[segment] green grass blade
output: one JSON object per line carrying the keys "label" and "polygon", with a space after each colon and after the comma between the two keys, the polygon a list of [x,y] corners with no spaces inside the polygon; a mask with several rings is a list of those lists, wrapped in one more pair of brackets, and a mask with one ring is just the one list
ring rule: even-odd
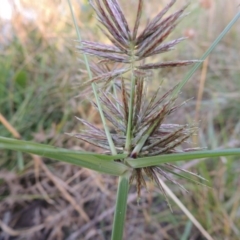
{"label": "green grass blade", "polygon": [[[204,61],[214,49],[217,45],[228,32],[240,17],[240,12],[238,12],[235,16],[229,23],[225,28],[215,40],[212,44],[203,55],[200,59],[200,60]],[[172,95],[173,98],[176,97],[183,87],[189,80],[193,75],[197,69],[201,66],[202,62],[199,62],[195,64],[186,75],[179,85],[174,91]]]}
{"label": "green grass blade", "polygon": [[18,150],[17,155],[17,165],[19,170],[22,171],[24,170],[24,162],[22,152],[19,152]]}
{"label": "green grass blade", "polygon": [[182,236],[180,240],[186,240],[190,238],[192,226],[192,222],[190,221],[188,221],[185,227],[185,229]]}
{"label": "green grass blade", "polygon": [[135,159],[128,159],[126,160],[127,164],[134,168],[140,168],[145,167],[154,166],[165,163],[168,163],[180,161],[187,161],[195,159],[206,158],[216,157],[225,156],[239,156],[240,154],[240,148],[234,148],[232,149],[216,150],[200,151],[183,153],[175,154],[169,154],[150,157],[141,158]]}
{"label": "green grass blade", "polygon": [[129,187],[129,176],[130,178],[129,172],[126,172],[123,176],[119,177],[118,189],[117,196],[117,201],[115,209],[113,226],[112,237],[111,239],[114,240],[122,240],[123,236],[125,222],[125,218],[127,206],[127,199]]}
{"label": "green grass blade", "polygon": [[113,156],[98,154],[91,153],[87,152],[79,152],[71,150],[56,148],[52,146],[40,144],[28,141],[25,141],[8,138],[0,137],[0,148],[18,151],[35,154],[41,156],[65,162],[79,166],[83,167],[103,173],[118,176],[122,175],[128,168],[123,164],[111,160],[117,159],[121,159],[127,156],[125,154],[121,154]]}

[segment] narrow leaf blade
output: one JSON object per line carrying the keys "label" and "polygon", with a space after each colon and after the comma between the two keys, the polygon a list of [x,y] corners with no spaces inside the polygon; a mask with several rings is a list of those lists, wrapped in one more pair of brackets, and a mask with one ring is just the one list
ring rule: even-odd
{"label": "narrow leaf blade", "polygon": [[138,168],[154,166],[159,165],[165,163],[170,163],[180,161],[187,161],[195,159],[206,158],[216,157],[225,156],[240,156],[240,148],[232,148],[234,149],[216,150],[200,151],[183,153],[173,154],[160,155],[158,156],[149,157],[134,159],[130,159],[130,158],[126,160],[127,164],[134,168]]}
{"label": "narrow leaf blade", "polygon": [[189,71],[184,78],[180,83],[173,93],[172,96],[173,98],[176,97],[181,90],[193,75],[203,62],[210,54],[215,48],[218,44],[229,31],[232,27],[238,20],[240,17],[240,10],[235,16],[229,23],[225,28],[219,35],[207,50],[200,59],[202,61],[197,62]]}
{"label": "narrow leaf blade", "polygon": [[125,154],[121,154],[113,156],[98,154],[87,152],[79,152],[71,150],[56,148],[52,146],[40,144],[28,141],[17,140],[9,138],[0,137],[0,149],[6,149],[23,152],[30,153],[45,157],[50,158],[83,167],[103,173],[118,176],[122,175],[128,168],[124,165],[120,163],[111,160],[117,159],[121,159],[127,156]]}

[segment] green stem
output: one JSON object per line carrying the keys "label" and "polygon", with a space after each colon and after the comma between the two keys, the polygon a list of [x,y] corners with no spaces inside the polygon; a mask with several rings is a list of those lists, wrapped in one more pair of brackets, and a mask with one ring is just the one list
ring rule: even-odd
{"label": "green stem", "polygon": [[128,119],[127,132],[126,137],[125,150],[128,152],[130,152],[132,136],[132,127],[133,111],[134,107],[135,89],[135,85],[136,79],[134,75],[134,64],[132,64],[131,69],[131,75],[132,73],[131,80],[131,91],[130,95],[129,112]]}
{"label": "green stem", "polygon": [[127,199],[129,187],[129,181],[130,173],[127,171],[125,174],[119,177],[118,190],[117,195],[117,199],[114,216],[113,228],[111,240],[122,240],[124,230],[125,218],[127,206]]}
{"label": "green stem", "polygon": [[[111,151],[112,155],[116,155],[117,153],[116,149],[114,144],[109,130],[103,112],[100,101],[98,96],[97,89],[97,85],[94,83],[91,84],[94,94],[97,104],[98,109],[103,125]],[[69,8],[70,6],[71,13],[74,23],[80,45],[82,48],[82,40],[81,36],[77,23],[70,0],[68,0]],[[84,60],[87,70],[90,79],[92,79],[93,78],[89,63],[86,54],[83,54],[84,58]]]}
{"label": "green stem", "polygon": [[101,119],[105,130],[105,134],[106,134],[108,140],[109,146],[111,150],[112,155],[117,155],[117,152],[114,144],[109,130],[107,125],[106,120],[103,113],[97,92],[96,87],[97,87],[95,83],[92,83],[92,87],[93,89],[94,95],[96,99],[97,104],[99,113],[100,113]]}

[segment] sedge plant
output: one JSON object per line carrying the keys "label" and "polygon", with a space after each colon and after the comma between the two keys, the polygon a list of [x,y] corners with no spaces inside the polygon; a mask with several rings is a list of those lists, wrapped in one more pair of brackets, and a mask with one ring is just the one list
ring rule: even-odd
{"label": "sedge plant", "polygon": [[[92,103],[98,111],[102,121],[103,129],[98,127],[83,119],[77,118],[86,129],[78,133],[69,135],[103,149],[104,154],[99,154],[88,152],[78,152],[30,142],[22,141],[0,137],[0,147],[13,150],[32,153],[85,167],[102,173],[119,176],[116,205],[113,223],[112,240],[119,240],[123,238],[128,192],[131,183],[135,183],[138,196],[141,197],[141,188],[145,186],[147,178],[155,182],[167,199],[167,195],[162,184],[162,177],[184,189],[172,176],[183,177],[193,181],[202,178],[196,174],[189,172],[174,165],[174,162],[192,159],[236,155],[240,155],[240,149],[232,149],[209,151],[183,147],[195,130],[195,126],[183,125],[168,122],[168,116],[175,113],[181,106],[176,104],[176,100],[181,89],[200,65],[240,16],[239,13],[220,35],[200,60],[175,60],[167,62],[153,62],[151,57],[173,50],[180,43],[186,39],[182,37],[171,40],[166,40],[185,15],[186,5],[172,14],[165,16],[176,0],[171,0],[154,18],[150,20],[145,28],[140,31],[140,24],[144,1],[139,0],[137,4],[136,18],[132,30],[130,27],[120,5],[117,0],[90,0],[89,2],[93,8],[99,23],[99,27],[111,44],[82,40],[80,32],[77,26],[70,0],[69,5],[71,10],[78,36],[78,49],[83,55],[88,72],[89,80],[82,83],[82,87],[91,88],[95,98]],[[148,85],[153,75],[154,69],[182,67],[195,64],[183,80],[164,93],[160,85],[153,93],[149,94]],[[185,177],[181,172],[190,175]]]}

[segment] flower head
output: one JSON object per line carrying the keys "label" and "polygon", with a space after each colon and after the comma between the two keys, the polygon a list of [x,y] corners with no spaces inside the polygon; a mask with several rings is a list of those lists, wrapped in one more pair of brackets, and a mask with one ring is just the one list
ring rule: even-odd
{"label": "flower head", "polygon": [[114,79],[115,77],[127,72],[134,68],[134,70],[148,70],[169,67],[176,67],[185,66],[196,62],[196,60],[180,60],[167,62],[145,63],[145,59],[152,56],[173,50],[176,45],[187,38],[183,37],[165,42],[166,39],[175,28],[183,17],[187,5],[167,17],[164,17],[167,12],[177,0],[171,0],[165,8],[151,20],[143,31],[138,34],[138,31],[143,8],[143,0],[139,0],[137,14],[133,30],[131,30],[129,26],[122,10],[117,0],[91,0],[90,3],[95,11],[100,24],[100,28],[103,33],[110,41],[112,45],[88,41],[82,41],[82,45],[79,48],[83,53],[95,56],[100,59],[104,59],[110,62],[123,63],[120,70],[116,69],[92,79],[90,82],[96,81],[99,82],[104,81],[107,74],[108,79]]}
{"label": "flower head", "polygon": [[[93,55],[100,58],[100,62],[91,64],[90,67],[96,76],[87,83],[98,82],[105,82],[104,86],[108,85],[111,88],[102,88],[100,100],[104,107],[103,112],[111,127],[112,131],[111,136],[116,149],[117,153],[127,153],[129,158],[140,158],[148,156],[156,156],[162,154],[170,154],[178,152],[190,151],[195,149],[186,149],[178,148],[194,133],[194,128],[184,125],[167,123],[167,117],[180,107],[175,104],[176,96],[175,91],[178,85],[161,95],[161,86],[150,97],[147,89],[148,81],[151,76],[150,70],[165,67],[174,67],[192,64],[196,60],[177,61],[153,63],[146,63],[145,59],[154,55],[164,52],[172,50],[174,46],[181,42],[185,38],[180,38],[163,43],[179,22],[187,6],[185,6],[178,11],[164,18],[164,16],[175,2],[175,0],[171,0],[165,8],[154,18],[150,21],[145,29],[138,35],[138,30],[143,7],[143,0],[138,0],[138,6],[137,15],[133,30],[130,29],[120,6],[116,0],[105,0],[101,1],[97,0],[90,2],[96,13],[98,20],[103,26],[102,31],[109,39],[113,45],[108,45],[95,42],[84,41],[81,51],[87,54]],[[143,173],[151,179],[155,181],[162,190],[158,175],[162,176],[174,183],[180,185],[168,174],[173,172],[177,167],[170,164],[163,164],[165,165],[133,169],[132,172],[131,181],[136,180],[137,191],[139,195],[142,186],[146,185]],[[103,149],[110,155],[110,147],[105,132],[85,120],[79,119],[86,127],[86,130],[73,136]],[[113,62],[112,69],[108,64]],[[114,82],[110,86],[110,80]],[[124,163],[124,160],[118,160]],[[126,74],[130,71],[131,74]]]}

